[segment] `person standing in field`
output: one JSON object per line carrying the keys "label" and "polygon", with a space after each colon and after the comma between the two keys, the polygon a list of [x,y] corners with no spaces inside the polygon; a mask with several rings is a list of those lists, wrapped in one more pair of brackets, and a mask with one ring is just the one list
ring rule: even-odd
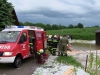
{"label": "person standing in field", "polygon": [[66,57],[67,55],[67,46],[69,42],[67,37],[68,36],[64,35],[63,36],[60,40],[59,42],[60,46],[61,51],[60,49],[61,52],[61,55],[65,54]]}

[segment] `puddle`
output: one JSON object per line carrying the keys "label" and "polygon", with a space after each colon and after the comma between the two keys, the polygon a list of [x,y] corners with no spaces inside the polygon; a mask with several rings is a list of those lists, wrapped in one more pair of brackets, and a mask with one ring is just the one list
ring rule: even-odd
{"label": "puddle", "polygon": [[100,46],[95,45],[95,44],[83,43],[72,43],[71,47],[74,49],[79,50],[85,51],[90,50],[100,50]]}

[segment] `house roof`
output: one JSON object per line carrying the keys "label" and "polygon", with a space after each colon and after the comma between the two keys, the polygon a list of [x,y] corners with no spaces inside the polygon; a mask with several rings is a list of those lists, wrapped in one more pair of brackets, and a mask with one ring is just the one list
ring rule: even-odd
{"label": "house roof", "polygon": [[19,22],[17,17],[14,7],[11,13],[13,16],[11,17],[15,20],[14,25],[15,25],[19,26]]}
{"label": "house roof", "polygon": [[96,30],[95,33],[100,33],[100,28]]}

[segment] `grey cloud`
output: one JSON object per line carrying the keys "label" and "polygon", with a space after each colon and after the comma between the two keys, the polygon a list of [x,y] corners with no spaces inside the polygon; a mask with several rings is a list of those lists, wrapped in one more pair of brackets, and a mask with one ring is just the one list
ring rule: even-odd
{"label": "grey cloud", "polygon": [[[67,25],[68,27],[69,24],[78,25],[76,24],[81,23],[85,25],[83,26],[95,25],[99,25],[100,24],[99,19],[100,21],[100,10],[96,10],[95,12],[95,10],[90,7],[92,6],[85,5],[81,5],[77,4],[80,6],[84,9],[88,10],[86,14],[81,14],[83,15],[79,14],[75,14],[74,11],[70,13],[69,12],[63,13],[63,11],[55,11],[57,10],[54,11],[48,8],[40,8],[36,11],[30,10],[32,11],[22,12],[17,12],[17,14],[19,18],[19,20],[23,22],[27,21],[36,23],[39,22],[47,24],[47,23],[52,24],[56,23],[55,24]],[[94,0],[91,0],[90,3],[93,4],[94,4]],[[40,17],[39,17],[36,15],[44,15]],[[80,11],[79,9],[78,11]]]}
{"label": "grey cloud", "polygon": [[77,25],[79,23],[81,23],[85,26],[83,27],[89,26],[100,25],[99,21],[89,22],[90,21],[85,22],[87,21],[74,21],[74,22],[70,20],[67,19],[63,20],[57,20],[57,22],[53,22],[49,19],[38,19],[38,20],[31,18],[33,19],[26,19],[28,20],[22,19],[19,20],[23,22],[29,21],[28,22],[36,23],[40,22],[38,23],[48,24],[52,24],[50,25],[55,24],[59,24],[67,26],[70,24]]}
{"label": "grey cloud", "polygon": [[46,9],[41,8],[43,9],[42,10],[36,11],[23,12],[20,12],[20,13],[25,15],[30,14],[30,15],[35,14],[44,15],[42,16],[51,17],[55,17],[60,18],[65,16],[67,14],[63,14],[60,12],[54,11]]}
{"label": "grey cloud", "polygon": [[31,17],[32,14],[37,15],[37,14],[42,15],[47,17],[58,18],[71,18],[78,17],[78,15],[70,13],[65,13],[56,11],[48,10],[39,10],[41,11],[37,11],[31,12],[33,11],[27,12],[22,12],[19,14],[26,15],[30,15]]}
{"label": "grey cloud", "polygon": [[[28,11],[27,12],[18,12],[19,14],[22,14],[22,15],[28,15],[29,17],[32,17],[33,14],[36,15],[38,14],[38,15],[43,15],[44,17],[51,17],[51,18],[98,18],[99,19],[100,16],[99,16],[100,10],[97,10],[96,11],[94,9],[92,9],[92,7],[90,6],[93,5],[95,2],[94,0],[85,0],[83,1],[84,3],[83,4],[82,3],[80,4],[80,2],[74,5],[80,6],[82,9],[86,9],[87,10],[87,13],[86,14],[83,14],[81,15],[81,14],[75,14],[74,11],[73,12],[70,12],[71,9],[68,12],[66,11],[66,13],[64,13],[63,11],[57,11],[55,10],[54,12],[52,9],[49,9],[48,7],[42,7],[37,9],[37,11],[34,10]],[[69,2],[65,0],[58,0],[68,4],[70,4],[74,2]],[[91,5],[88,5],[87,3],[90,3]],[[77,10],[77,11],[81,11],[81,10]],[[78,1],[78,0],[75,0]],[[86,3],[85,2],[86,2]],[[84,3],[85,3],[85,4]]]}
{"label": "grey cloud", "polygon": [[43,15],[45,17],[58,18],[95,18],[100,19],[100,11],[98,11],[88,10],[90,11],[86,14],[81,15],[75,14],[73,13],[75,12],[71,13],[66,13],[55,11],[54,11],[47,9],[42,9],[39,11],[33,11],[35,12],[31,11],[27,12],[22,12],[18,14],[22,14],[24,17],[24,15],[28,15],[28,16],[32,17],[32,14],[37,15],[38,14],[39,15]]}
{"label": "grey cloud", "polygon": [[48,17],[44,18],[43,16],[41,17],[36,16],[38,17],[32,17],[28,18],[28,17],[24,15],[23,17],[21,14],[18,14],[18,17],[19,21],[26,22],[26,21],[36,23],[41,22],[39,23],[49,24],[53,25],[51,24],[59,24],[67,26],[70,24],[77,25],[78,23],[82,23],[85,27],[88,26],[99,25],[100,23],[98,19],[92,20],[93,19],[81,20],[82,19],[79,20],[78,18],[78,21],[76,17],[74,22],[73,19],[74,18],[61,18],[63,19],[59,18],[54,18]]}

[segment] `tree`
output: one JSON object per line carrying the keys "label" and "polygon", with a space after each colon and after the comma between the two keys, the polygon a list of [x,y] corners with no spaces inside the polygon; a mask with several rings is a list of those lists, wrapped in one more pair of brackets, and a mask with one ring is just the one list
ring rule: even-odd
{"label": "tree", "polygon": [[23,22],[19,22],[20,25],[24,25],[24,23]]}
{"label": "tree", "polygon": [[55,29],[58,30],[58,25],[56,24],[54,24],[53,23],[52,28],[54,31]]}
{"label": "tree", "polygon": [[44,30],[55,30],[62,29],[66,29],[68,27],[58,24],[60,25],[55,24],[51,25],[49,24],[37,23],[26,22],[22,23],[24,22],[20,22],[20,25],[31,26],[36,26],[44,28]]}
{"label": "tree", "polygon": [[45,28],[46,26],[46,30],[51,30],[52,28],[50,24],[46,24]]}
{"label": "tree", "polygon": [[24,25],[26,26],[30,26],[33,25],[29,22],[25,22]]}
{"label": "tree", "polygon": [[73,28],[74,27],[71,23],[68,27],[69,28]]}
{"label": "tree", "polygon": [[11,3],[7,2],[7,0],[0,0],[0,27],[3,28],[8,25],[12,25],[14,21],[12,17],[13,15],[12,16],[11,12],[13,9],[13,7]]}
{"label": "tree", "polygon": [[99,25],[93,25],[95,26],[91,26],[94,27],[99,27]]}
{"label": "tree", "polygon": [[73,28],[78,28],[78,25],[74,25],[76,26],[73,26]]}
{"label": "tree", "polygon": [[77,27],[80,28],[84,28],[83,25],[84,24],[78,23]]}

